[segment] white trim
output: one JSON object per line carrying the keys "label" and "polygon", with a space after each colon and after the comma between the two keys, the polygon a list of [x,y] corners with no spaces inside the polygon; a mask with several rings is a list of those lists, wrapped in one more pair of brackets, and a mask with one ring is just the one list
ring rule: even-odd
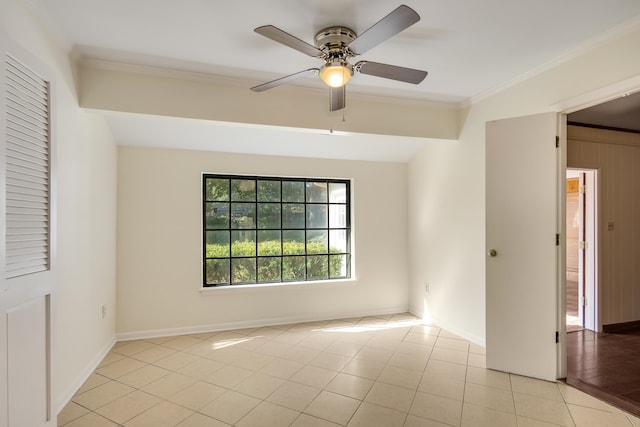
{"label": "white trim", "polygon": [[399,306],[376,310],[370,310],[358,312],[343,312],[328,314],[320,316],[311,316],[305,315],[253,320],[247,321],[229,322],[173,328],[116,333],[116,341],[126,341],[140,339],[209,332],[228,331],[242,329],[301,323],[308,322],[325,321],[345,318],[375,316],[401,313],[405,313],[409,310],[407,306]]}
{"label": "white trim", "polygon": [[567,114],[609,101],[640,90],[640,74],[635,76],[600,88],[581,95],[563,100],[550,106],[550,111],[562,112]]}
{"label": "white trim", "polygon": [[73,397],[89,377],[93,374],[95,370],[106,356],[116,342],[116,338],[114,335],[97,354],[85,368],[81,371],[76,380],[72,382],[65,392],[61,393],[58,397],[56,411],[56,415],[60,413]]}
{"label": "white trim", "polygon": [[235,285],[212,287],[201,287],[199,290],[203,296],[214,296],[226,294],[249,293],[269,292],[298,290],[302,291],[305,290],[322,288],[351,287],[357,285],[357,278],[350,278],[348,279],[339,279],[296,282],[284,282],[260,284],[242,285]]}
{"label": "white trim", "polygon": [[467,340],[484,348],[486,348],[486,339],[482,337],[472,334],[465,330],[459,328],[437,318],[432,318],[432,324],[451,333],[459,336]]}

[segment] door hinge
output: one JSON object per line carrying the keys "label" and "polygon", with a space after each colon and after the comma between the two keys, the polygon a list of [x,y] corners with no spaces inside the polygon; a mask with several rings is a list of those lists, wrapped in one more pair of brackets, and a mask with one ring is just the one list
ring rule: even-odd
{"label": "door hinge", "polygon": [[560,141],[559,136],[556,136],[555,139],[555,145],[557,149],[559,147],[559,143]]}
{"label": "door hinge", "polygon": [[556,246],[559,246],[560,244],[560,234],[556,234],[555,242]]}
{"label": "door hinge", "polygon": [[586,192],[586,186],[587,185],[583,184],[579,186],[579,192],[583,194],[587,193]]}
{"label": "door hinge", "polygon": [[588,301],[586,297],[582,297],[582,305],[586,307],[588,305]]}
{"label": "door hinge", "polygon": [[586,241],[579,241],[579,249],[582,250],[586,250],[588,247],[588,242]]}
{"label": "door hinge", "polygon": [[555,343],[559,343],[559,333],[557,330],[555,333]]}

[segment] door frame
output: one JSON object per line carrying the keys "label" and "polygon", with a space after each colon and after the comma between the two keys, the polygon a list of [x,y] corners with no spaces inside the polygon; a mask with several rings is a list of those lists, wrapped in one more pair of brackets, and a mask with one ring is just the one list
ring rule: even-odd
{"label": "door frame", "polygon": [[[567,126],[566,118],[568,114],[624,96],[626,94],[640,90],[640,74],[635,76],[574,97],[564,99],[550,106],[550,111],[560,112],[559,146],[560,150],[558,165],[558,177],[566,177],[566,154],[567,146],[566,142]],[[565,240],[563,237],[560,241],[560,248],[558,260],[558,327],[559,333],[557,369],[557,378],[566,378],[567,366],[566,333],[566,249]],[[563,190],[558,188],[558,225],[561,236],[566,236],[566,196]],[[596,282],[601,283],[601,272],[597,265]],[[601,202],[598,198],[596,208],[599,212]],[[600,319],[598,315],[596,327],[600,328]],[[600,251],[600,242],[598,241],[596,250]],[[599,285],[597,290],[597,299],[600,294]],[[597,193],[600,188],[595,188]],[[558,181],[563,182],[560,178]]]}

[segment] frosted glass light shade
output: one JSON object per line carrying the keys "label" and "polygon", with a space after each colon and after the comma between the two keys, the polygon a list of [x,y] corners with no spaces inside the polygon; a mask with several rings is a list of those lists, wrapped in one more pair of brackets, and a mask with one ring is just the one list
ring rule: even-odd
{"label": "frosted glass light shade", "polygon": [[341,65],[326,65],[321,68],[320,73],[320,77],[324,83],[330,87],[338,88],[344,86],[349,80],[351,76],[351,71],[348,67]]}

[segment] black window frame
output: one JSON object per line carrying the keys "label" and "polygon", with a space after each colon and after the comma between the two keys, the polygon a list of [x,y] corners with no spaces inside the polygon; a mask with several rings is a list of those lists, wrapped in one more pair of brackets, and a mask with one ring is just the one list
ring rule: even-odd
{"label": "black window frame", "polygon": [[[245,175],[202,173],[202,287],[207,288],[286,283],[351,279],[351,181],[347,179]],[[260,254],[259,243],[259,235],[266,232],[280,233],[280,254]],[[255,246],[253,254],[234,255],[234,242],[232,235],[241,236],[254,233],[253,242]],[[269,208],[279,207],[279,227],[262,227],[259,218],[259,210]],[[291,243],[302,243],[303,253],[285,253],[285,232],[295,233],[304,232],[304,238],[302,242],[295,241]],[[207,180],[227,180],[226,199],[210,198],[207,193]],[[304,227],[290,225],[285,227],[285,205],[299,209],[303,205]],[[253,181],[253,193],[252,200],[234,200],[234,194],[238,194],[240,190],[233,192],[234,181]],[[283,193],[283,184],[288,182],[302,183],[304,194],[302,201],[287,200]],[[260,200],[259,185],[264,182],[278,182],[278,200]],[[331,224],[331,206],[343,206],[344,225]],[[330,201],[330,188],[332,184],[345,187],[344,201]],[[225,255],[220,252],[226,243],[209,242],[208,233],[221,237],[228,236],[228,250]],[[325,188],[324,193],[327,200],[317,201],[309,199],[314,187],[322,189],[322,184]],[[310,224],[314,217],[312,210],[322,213],[323,209],[327,213],[320,217],[326,219],[326,224]],[[212,276],[227,274],[228,281],[208,281],[208,267],[211,267]],[[322,250],[310,235],[321,236],[326,235],[326,250]],[[234,274],[242,270],[254,279],[245,281],[234,281]],[[292,278],[285,278],[285,262],[288,262],[289,270],[294,271],[292,265],[296,264],[298,275]],[[333,230],[333,236],[343,234],[342,248],[331,247]],[[272,275],[275,267],[279,272],[279,278],[265,280],[260,271],[270,271]],[[215,222],[221,218],[223,223],[226,204],[226,225],[210,225],[208,218]],[[217,247],[218,254],[214,255],[215,250],[208,256],[208,243]],[[300,259],[304,259],[304,277],[300,276]],[[233,213],[242,211],[246,215],[242,217]],[[312,244],[316,251],[308,252]],[[218,209],[224,214],[217,218]],[[338,269],[345,274],[334,274]],[[261,270],[261,263],[265,263],[265,269]],[[248,227],[246,222],[253,222]],[[213,219],[208,217],[209,211]]]}

